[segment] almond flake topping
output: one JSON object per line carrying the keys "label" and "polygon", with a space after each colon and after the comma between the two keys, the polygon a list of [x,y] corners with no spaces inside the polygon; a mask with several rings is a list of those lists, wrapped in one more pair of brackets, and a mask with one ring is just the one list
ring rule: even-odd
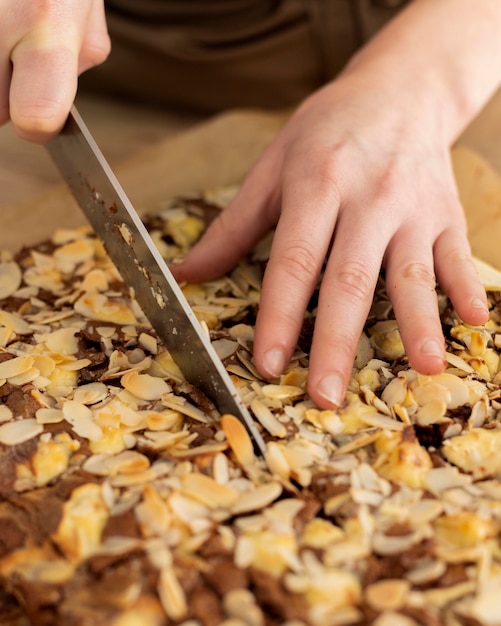
{"label": "almond flake topping", "polygon": [[[297,347],[283,376],[264,381],[253,361],[254,326],[262,279],[271,244],[270,236],[224,278],[182,288],[267,444],[264,459],[256,454],[247,430],[234,415],[221,415],[202,391],[189,385],[141,311],[100,244],[87,228],[57,231],[51,241],[15,256],[0,253],[0,454],[2,461],[0,516],[3,527],[0,581],[19,603],[27,622],[39,623],[41,610],[47,622],[153,626],[175,623],[185,626],[339,626],[496,626],[500,625],[501,527],[501,289],[488,290],[490,321],[480,329],[463,324],[444,294],[437,292],[447,351],[446,371],[432,377],[411,369],[382,277],[359,342],[345,404],[337,410],[320,410],[307,395],[308,349],[316,310],[313,297]],[[180,200],[145,221],[168,263],[187,252],[219,208],[208,201],[230,197],[214,190],[205,196]]]}

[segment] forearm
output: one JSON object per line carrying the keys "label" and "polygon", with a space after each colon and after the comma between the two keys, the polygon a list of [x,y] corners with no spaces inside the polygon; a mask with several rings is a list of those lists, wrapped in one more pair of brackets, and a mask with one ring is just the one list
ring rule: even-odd
{"label": "forearm", "polygon": [[343,74],[357,73],[363,66],[365,76],[368,69],[379,81],[383,74],[395,84],[395,97],[404,97],[409,92],[419,99],[419,103],[437,116],[438,125],[447,142],[452,143],[486,103],[501,82],[501,0],[415,0],[355,55]]}

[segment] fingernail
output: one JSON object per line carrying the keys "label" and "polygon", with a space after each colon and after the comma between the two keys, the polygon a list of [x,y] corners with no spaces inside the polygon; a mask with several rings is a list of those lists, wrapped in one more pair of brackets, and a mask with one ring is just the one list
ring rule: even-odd
{"label": "fingernail", "polygon": [[330,403],[337,407],[341,405],[343,398],[343,382],[340,376],[335,373],[331,373],[323,378],[318,385],[317,390],[318,394]]}
{"label": "fingernail", "polygon": [[286,357],[284,351],[280,348],[272,348],[265,353],[263,359],[263,367],[267,374],[272,377],[276,377],[280,376],[283,372],[286,366]]}
{"label": "fingernail", "polygon": [[444,344],[435,339],[428,339],[422,344],[421,351],[425,356],[441,358],[443,361],[444,357]]}
{"label": "fingernail", "polygon": [[472,299],[471,304],[472,308],[479,309],[484,311],[488,311],[488,309],[487,305],[485,301],[478,297],[476,297]]}

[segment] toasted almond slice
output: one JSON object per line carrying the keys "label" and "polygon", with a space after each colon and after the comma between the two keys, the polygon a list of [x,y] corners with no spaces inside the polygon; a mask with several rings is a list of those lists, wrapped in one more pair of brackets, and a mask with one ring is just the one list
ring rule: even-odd
{"label": "toasted almond slice", "polygon": [[36,419],[39,424],[50,424],[59,423],[64,420],[64,415],[62,410],[54,408],[46,407],[41,407],[36,412]]}
{"label": "toasted almond slice", "polygon": [[13,261],[0,262],[0,299],[7,298],[16,292],[20,285],[22,280],[22,273],[17,263]]}
{"label": "toasted almond slice", "polygon": [[252,442],[247,431],[241,422],[234,416],[230,414],[226,414],[221,417],[221,425],[231,448],[240,465],[245,466],[251,465],[255,460],[255,456]]}
{"label": "toasted almond slice", "polygon": [[188,604],[183,589],[176,576],[174,569],[171,566],[161,569],[158,586],[158,593],[164,609],[168,617],[175,622],[183,620],[186,616],[188,611]]}
{"label": "toasted almond slice", "polygon": [[291,400],[295,399],[304,395],[304,390],[300,387],[293,386],[293,385],[268,384],[262,386],[261,390],[263,395],[271,399],[280,400],[282,401],[287,400]]}
{"label": "toasted almond slice", "polygon": [[8,379],[22,374],[31,369],[35,360],[33,356],[18,356],[0,363],[0,379]]}
{"label": "toasted almond slice", "polygon": [[229,486],[218,483],[212,478],[203,474],[195,473],[191,473],[182,477],[181,482],[183,491],[201,502],[211,508],[221,507],[228,508],[234,505],[239,498],[239,494],[236,490]]}
{"label": "toasted almond slice", "polygon": [[77,402],[87,405],[95,404],[105,399],[108,394],[108,388],[104,383],[98,382],[93,382],[78,387],[73,394],[73,399]]}
{"label": "toasted almond slice", "polygon": [[0,405],[0,423],[9,421],[13,418],[13,414],[11,410],[8,406],[4,405]]}
{"label": "toasted almond slice", "polygon": [[145,400],[157,400],[161,398],[163,394],[171,393],[171,388],[165,380],[161,378],[152,376],[148,374],[140,374],[136,371],[132,370],[122,376],[121,382],[125,389],[138,398]]}
{"label": "toasted almond slice", "polygon": [[255,398],[251,403],[250,407],[256,417],[262,425],[273,436],[280,438],[284,438],[287,434],[287,430],[284,425],[274,416],[272,412],[259,398]]}
{"label": "toasted almond slice", "polygon": [[273,481],[259,486],[242,494],[237,502],[232,508],[232,514],[238,514],[247,513],[253,511],[257,511],[266,508],[276,500],[281,494],[283,489],[280,483]]}
{"label": "toasted almond slice", "polygon": [[37,420],[33,418],[28,418],[26,419],[10,421],[0,425],[0,442],[6,445],[14,446],[25,442],[39,435],[43,432],[43,426],[37,422]]}
{"label": "toasted almond slice", "polygon": [[69,328],[60,328],[46,335],[45,339],[45,343],[50,351],[67,355],[72,355],[76,353],[78,349],[78,340],[75,336],[79,329],[76,328],[67,327]]}
{"label": "toasted almond slice", "polygon": [[31,368],[22,373],[18,375],[14,376],[8,378],[8,382],[13,385],[21,387],[25,385],[34,381],[40,376],[40,370],[35,367],[31,367]]}
{"label": "toasted almond slice", "polygon": [[365,592],[365,596],[368,603],[371,607],[379,611],[393,610],[397,610],[401,608],[405,605],[410,589],[409,581],[396,579],[386,579],[374,583],[368,586]]}
{"label": "toasted almond slice", "polygon": [[70,400],[65,402],[62,409],[65,420],[72,425],[74,432],[78,435],[92,441],[98,441],[103,437],[103,432],[101,428],[93,419],[92,411],[84,405],[75,401]]}
{"label": "toasted almond slice", "polygon": [[469,365],[464,359],[457,355],[451,352],[447,351],[445,357],[447,362],[452,366],[464,372],[469,373],[474,373],[474,368]]}

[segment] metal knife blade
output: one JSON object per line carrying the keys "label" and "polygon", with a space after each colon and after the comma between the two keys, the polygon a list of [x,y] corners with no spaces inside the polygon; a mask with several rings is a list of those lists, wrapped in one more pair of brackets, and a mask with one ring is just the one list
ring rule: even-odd
{"label": "metal knife blade", "polygon": [[233,414],[243,423],[252,439],[257,451],[264,454],[266,446],[250,414],[241,400],[235,387],[182,292],[152,240],[144,225],[93,138],[74,105],[64,128],[46,147],[82,210],[127,284],[132,288],[137,302],[187,380],[200,389],[212,400],[220,412]]}

